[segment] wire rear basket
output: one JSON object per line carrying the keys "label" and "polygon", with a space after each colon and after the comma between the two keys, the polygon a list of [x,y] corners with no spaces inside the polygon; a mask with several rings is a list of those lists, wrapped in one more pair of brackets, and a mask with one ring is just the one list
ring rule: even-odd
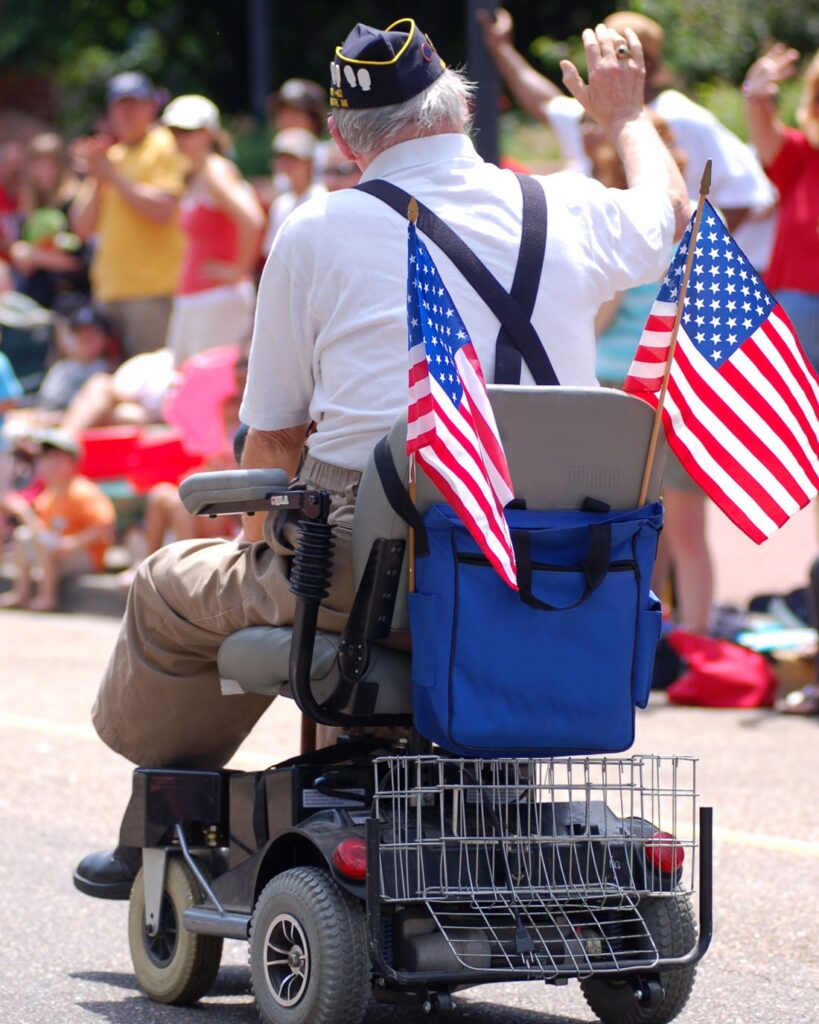
{"label": "wire rear basket", "polygon": [[615,971],[636,963],[652,964],[661,959],[645,909],[663,899],[688,914],[695,879],[697,802],[695,758],[642,756],[623,758],[500,759],[490,761],[422,756],[388,756],[375,761],[376,783],[373,813],[379,824],[378,877],[380,901],[401,915],[401,906],[421,903],[460,966],[472,970],[528,973],[537,978]]}

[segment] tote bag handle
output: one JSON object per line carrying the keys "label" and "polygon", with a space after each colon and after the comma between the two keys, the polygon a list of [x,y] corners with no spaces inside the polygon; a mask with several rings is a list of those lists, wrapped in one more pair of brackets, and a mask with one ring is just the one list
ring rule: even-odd
{"label": "tote bag handle", "polygon": [[577,607],[587,600],[606,578],[609,569],[611,556],[611,524],[594,524],[589,527],[591,538],[589,551],[582,568],[585,581],[584,591],[578,600],[571,604],[563,606],[550,604],[537,598],[532,591],[532,578],[533,570],[530,546],[530,531],[511,531],[517,566],[517,577],[520,599],[530,607],[546,611],[569,610]]}

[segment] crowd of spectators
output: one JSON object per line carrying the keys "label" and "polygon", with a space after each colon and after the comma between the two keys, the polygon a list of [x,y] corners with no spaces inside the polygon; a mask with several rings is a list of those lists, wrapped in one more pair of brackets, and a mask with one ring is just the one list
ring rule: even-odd
{"label": "crowd of spectators", "polygon": [[[0,325],[6,303],[15,310],[15,331],[0,330],[0,540],[14,569],[14,586],[2,596],[2,605],[51,610],[59,603],[57,581],[65,574],[103,569],[106,545],[113,539],[113,515],[102,532],[92,530],[81,516],[65,515],[64,505],[91,493],[108,515],[109,498],[83,475],[83,440],[100,428],[130,428],[179,434],[198,469],[235,465],[231,452],[255,307],[255,289],[268,243],[288,212],[311,195],[357,183],[359,170],[345,162],[325,136],[325,91],[317,83],[291,78],[271,98],[272,137],[269,178],[249,182],[239,170],[217,106],[204,95],[180,95],[163,104],[160,93],[143,73],[133,71],[116,75],[107,85],[105,110],[95,134],[68,140],[51,131],[0,146]],[[195,537],[213,524],[192,521],[176,498],[175,479],[160,481],[145,492],[142,536],[132,544],[136,561],[171,537]],[[218,444],[201,449],[201,425],[186,434],[190,420],[178,414],[186,377],[201,383],[203,373],[219,380],[209,411],[198,393],[203,422],[214,421]],[[19,348],[32,352],[24,332],[33,323],[48,325],[49,338],[34,380],[14,372]],[[55,486],[61,493],[57,516],[43,517],[44,500]],[[237,524],[218,522],[218,530],[233,530]],[[59,480],[51,481],[53,463],[60,469]]]}
{"label": "crowd of spectators", "polygon": [[[161,106],[158,92],[145,75],[131,70],[108,82],[105,109],[96,134],[67,141],[51,131],[0,146],[0,319],[4,294],[19,293],[49,312],[54,333],[38,387],[25,393],[15,380],[13,361],[0,351],[0,493],[29,482],[38,463],[37,432],[60,430],[81,462],[83,436],[93,428],[167,423],[164,406],[189,361],[213,348],[234,347],[237,387],[251,331],[259,270],[277,232],[292,209],[326,191],[355,185],[360,172],[325,136],[326,94],[322,85],[290,78],[270,97],[270,176],[250,183],[239,171],[216,104],[202,95],[182,95]],[[705,159],[715,161],[711,198],[761,271],[768,268],[809,354],[819,351],[814,263],[796,257],[800,216],[815,248],[819,215],[808,172],[816,158],[816,63],[808,73],[798,132],[780,124],[774,102],[779,81],[793,74],[798,54],[778,44],[751,67],[744,89],[752,149],[678,89],[663,59],[663,31],[651,18],[620,11],[605,21],[615,31],[635,30],[641,41],[646,60],[646,104],[678,161],[695,200]],[[562,149],[563,167],[617,185],[622,173],[617,155],[583,115],[579,104],[534,69],[514,46],[512,16],[499,8],[478,13],[485,43],[504,82],[520,107],[549,127]],[[679,467],[673,467],[666,495],[668,522],[659,570],[674,569],[680,617],[695,630],[707,630],[712,601],[711,561],[705,538],[705,499]],[[650,285],[619,297],[599,315],[598,376],[604,384],[620,385],[653,296]],[[167,534],[194,535],[168,485],[159,487],[147,502],[147,548],[157,547]],[[21,518],[16,497],[6,502],[4,539]],[[782,195],[782,216],[777,231],[778,193]],[[229,451],[233,423],[223,434]],[[25,587],[13,602],[29,601]]]}

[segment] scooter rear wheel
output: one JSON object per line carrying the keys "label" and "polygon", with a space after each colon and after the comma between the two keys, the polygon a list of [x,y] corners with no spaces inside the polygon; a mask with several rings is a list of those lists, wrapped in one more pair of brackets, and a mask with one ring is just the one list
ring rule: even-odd
{"label": "scooter rear wheel", "polygon": [[[641,1001],[628,977],[598,976],[580,980],[581,989],[588,1005],[604,1024],[668,1024],[678,1016],[687,1002],[694,984],[696,965],[658,971],[663,993],[659,999],[646,999]],[[661,958],[679,957],[689,952],[696,942],[696,930],[693,908],[686,894],[678,893],[668,897],[647,897],[640,902],[639,910]]]}
{"label": "scooter rear wheel", "polygon": [[271,880],[258,897],[251,925],[249,954],[253,989],[259,1014],[264,1024],[360,1024],[365,1012],[370,991],[370,970],[365,917],[361,904],[338,886],[326,871],[313,867],[300,867],[285,871]]}

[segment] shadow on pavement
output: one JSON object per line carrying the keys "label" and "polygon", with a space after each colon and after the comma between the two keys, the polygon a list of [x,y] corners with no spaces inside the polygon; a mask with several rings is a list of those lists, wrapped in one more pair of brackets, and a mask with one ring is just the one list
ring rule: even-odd
{"label": "shadow on pavement", "polygon": [[[142,995],[127,995],[115,1000],[79,1001],[78,1006],[113,1024],[184,1024],[189,1021],[208,1019],[226,1024],[254,1024],[258,1019],[251,1001],[252,996],[248,968],[230,965],[221,969],[213,989],[205,999],[190,1007],[166,1006],[152,1002]],[[586,1018],[568,1017],[493,1003],[461,1000],[457,999],[454,1013],[438,1019],[465,1024],[586,1024]],[[420,1014],[418,1007],[397,1007],[381,1005],[371,1000],[363,1024],[415,1024],[421,1019],[430,1019]],[[69,974],[74,979],[99,983],[132,992],[139,990],[134,975],[120,972],[84,971]],[[222,999],[241,997],[241,1002],[227,1003]]]}

